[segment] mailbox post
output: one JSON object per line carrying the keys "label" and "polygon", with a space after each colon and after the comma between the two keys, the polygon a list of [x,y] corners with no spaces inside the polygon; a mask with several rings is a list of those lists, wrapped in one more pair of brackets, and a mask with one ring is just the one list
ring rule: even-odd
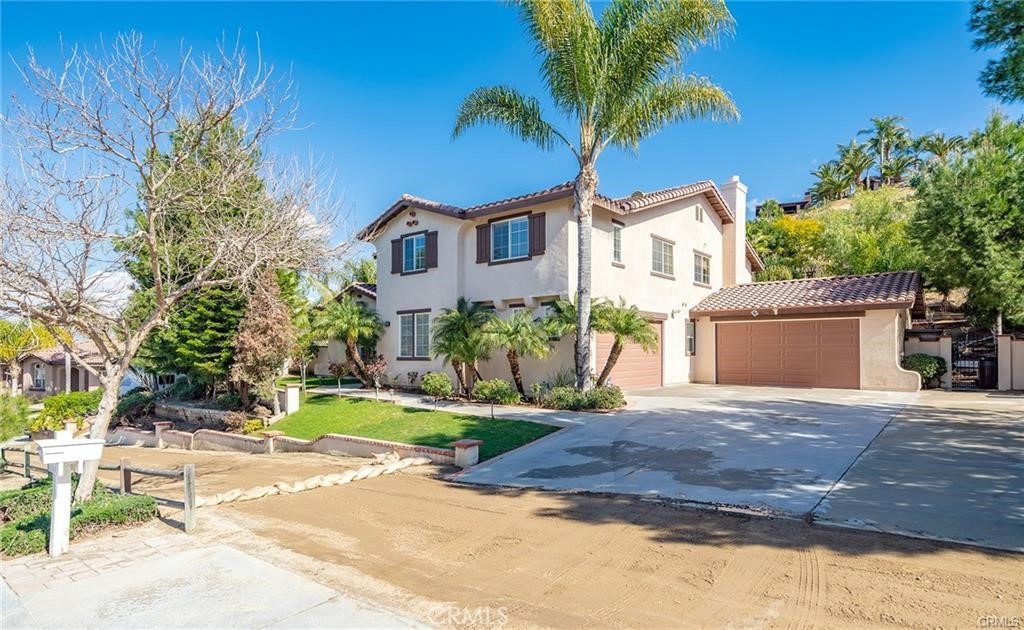
{"label": "mailbox post", "polygon": [[43,464],[47,466],[52,476],[52,496],[53,500],[50,523],[49,554],[55,557],[67,551],[69,547],[71,495],[71,464],[77,464],[77,473],[82,473],[84,463],[100,459],[104,443],[103,439],[74,439],[72,430],[55,431],[55,438],[36,441],[40,458]]}

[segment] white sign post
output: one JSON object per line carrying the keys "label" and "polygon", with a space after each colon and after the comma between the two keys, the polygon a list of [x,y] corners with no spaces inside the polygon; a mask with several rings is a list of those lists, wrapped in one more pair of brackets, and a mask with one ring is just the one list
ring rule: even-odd
{"label": "white sign post", "polygon": [[40,458],[43,464],[47,466],[52,477],[52,504],[49,539],[49,555],[56,557],[69,550],[70,514],[72,493],[70,464],[75,463],[79,474],[83,472],[83,464],[100,458],[104,443],[103,439],[74,439],[72,430],[55,431],[55,438],[36,441]]}

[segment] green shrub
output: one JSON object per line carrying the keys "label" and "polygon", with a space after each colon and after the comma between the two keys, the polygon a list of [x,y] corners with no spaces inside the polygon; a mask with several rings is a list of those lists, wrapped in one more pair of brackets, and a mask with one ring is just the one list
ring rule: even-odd
{"label": "green shrub", "polygon": [[224,393],[217,397],[214,404],[216,408],[224,410],[234,410],[242,408],[241,396],[236,393]]}
{"label": "green shrub", "polygon": [[81,391],[55,394],[44,399],[43,404],[43,409],[29,424],[29,431],[54,430],[61,430],[65,422],[76,421],[80,428],[84,418],[97,413],[103,393],[102,388],[90,391]]}
{"label": "green shrub", "polygon": [[266,428],[262,419],[256,418],[252,418],[245,421],[242,427],[242,432],[245,434],[253,434],[261,431]]}
{"label": "green shrub", "polygon": [[541,404],[550,409],[579,411],[584,410],[603,410],[621,408],[625,403],[624,397],[620,389],[616,386],[600,386],[586,392],[582,392],[572,387],[557,387],[550,390],[542,399]]}
{"label": "green shrub", "polygon": [[120,398],[117,404],[114,415],[115,417],[126,420],[134,420],[149,415],[152,411],[154,404],[154,394],[146,390],[133,390],[132,392],[125,395]]}
{"label": "green shrub", "polygon": [[545,407],[558,410],[577,410],[583,408],[584,398],[582,393],[573,387],[565,386],[561,386],[553,388],[546,393],[542,399],[541,403]]}
{"label": "green shrub", "polygon": [[[157,516],[157,507],[154,498],[144,495],[122,496],[98,487],[88,501],[73,507],[70,522],[70,535],[72,539],[111,527],[145,522]],[[46,549],[49,515],[46,510],[7,523],[0,527],[0,555],[8,557],[40,552]],[[45,494],[49,496],[48,483]]]}
{"label": "green shrub", "polygon": [[0,443],[23,433],[28,425],[29,421],[29,401],[26,397],[4,393],[0,393]]}
{"label": "green shrub", "polygon": [[905,369],[918,372],[925,383],[944,374],[947,368],[946,362],[942,357],[938,357],[921,353],[916,353],[905,356],[902,361],[902,367]]}
{"label": "green shrub", "polygon": [[[46,478],[33,481],[19,489],[0,492],[0,523],[6,523],[12,521],[17,521],[47,513],[51,508],[52,499],[51,478]],[[101,482],[97,481],[94,487],[94,494],[107,492]],[[80,478],[78,474],[72,474],[72,493],[76,489]]]}
{"label": "green shrub", "polygon": [[599,410],[616,409],[625,405],[625,400],[621,389],[616,385],[596,387],[586,393],[585,398],[585,408]]}
{"label": "green shrub", "polygon": [[173,400],[184,401],[203,399],[206,395],[207,388],[206,384],[198,381],[192,381],[188,378],[178,378],[172,386],[160,392],[160,396]]}
{"label": "green shrub", "polygon": [[514,404],[520,402],[520,396],[514,385],[510,382],[503,379],[479,380],[473,387],[472,394],[475,399],[496,404]]}
{"label": "green shrub", "polygon": [[424,375],[421,381],[421,387],[426,394],[436,399],[452,397],[454,391],[453,383],[450,378],[446,373],[440,372],[431,372]]}

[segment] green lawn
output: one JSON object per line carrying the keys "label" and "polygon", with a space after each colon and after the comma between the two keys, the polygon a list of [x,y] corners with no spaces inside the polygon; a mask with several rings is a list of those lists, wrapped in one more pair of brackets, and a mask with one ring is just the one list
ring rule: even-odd
{"label": "green lawn", "polygon": [[306,397],[298,412],[274,424],[272,428],[297,438],[312,439],[327,433],[337,433],[448,449],[453,441],[464,438],[475,438],[483,441],[480,454],[481,460],[490,458],[554,432],[557,427],[537,423],[468,416],[441,411],[404,407],[389,403],[366,399],[311,394]]}
{"label": "green lawn", "polygon": [[[332,376],[307,376],[306,382],[307,388],[322,387],[337,387],[337,379]],[[277,379],[277,385],[282,386],[286,384],[301,384],[301,378],[298,376],[290,375],[285,377],[281,377]],[[359,383],[358,379],[351,377],[344,377],[341,384],[354,384]]]}

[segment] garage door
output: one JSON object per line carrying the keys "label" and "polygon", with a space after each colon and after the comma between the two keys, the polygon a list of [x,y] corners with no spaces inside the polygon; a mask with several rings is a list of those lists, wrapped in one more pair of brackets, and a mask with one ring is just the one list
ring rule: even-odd
{"label": "garage door", "polygon": [[[623,389],[633,389],[649,387],[658,387],[662,385],[662,321],[652,321],[651,325],[655,329],[658,339],[657,348],[647,354],[639,344],[626,344],[612,371],[611,382]],[[597,372],[600,373],[606,362],[614,341],[613,334],[599,333],[597,339]]]}
{"label": "garage door", "polygon": [[724,384],[804,386],[812,387],[860,388],[859,323],[858,319],[822,319],[813,320],[737,323],[718,323],[716,327],[716,350],[717,382]]}

